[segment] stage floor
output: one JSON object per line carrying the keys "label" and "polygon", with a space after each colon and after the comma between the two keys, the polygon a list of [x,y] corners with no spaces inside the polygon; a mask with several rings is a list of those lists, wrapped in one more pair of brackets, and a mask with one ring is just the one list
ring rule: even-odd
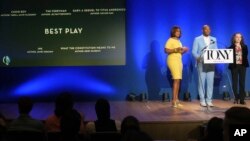
{"label": "stage floor", "polygon": [[[215,107],[209,108],[199,106],[199,101],[195,100],[191,102],[181,102],[184,106],[181,108],[172,108],[170,102],[152,101],[143,102],[135,101],[137,102],[119,101],[110,101],[111,109],[111,117],[114,119],[121,120],[128,115],[132,115],[138,118],[142,122],[174,122],[179,121],[177,122],[186,121],[206,121],[215,116],[223,118],[224,116],[224,112],[228,109],[233,106],[242,106],[238,104],[233,104],[233,101],[213,100]],[[54,110],[54,103],[35,103],[35,104],[31,113],[33,117],[41,120],[45,120],[48,116],[52,114]],[[79,111],[85,115],[85,121],[92,121],[96,119],[95,110],[95,102],[77,102],[74,107]],[[18,113],[17,104],[9,103],[0,104],[0,112],[8,119],[13,119],[17,117]],[[246,100],[247,105],[243,106],[250,108],[250,101]]]}

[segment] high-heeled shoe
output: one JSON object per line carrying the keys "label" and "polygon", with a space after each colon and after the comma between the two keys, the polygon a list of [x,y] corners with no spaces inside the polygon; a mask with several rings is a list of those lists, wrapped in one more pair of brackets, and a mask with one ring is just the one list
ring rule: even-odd
{"label": "high-heeled shoe", "polygon": [[240,104],[245,105],[246,105],[246,103],[243,99],[242,101],[241,99]]}
{"label": "high-heeled shoe", "polygon": [[179,100],[175,101],[177,102],[177,107],[183,107],[183,106],[180,102]]}
{"label": "high-heeled shoe", "polygon": [[172,107],[174,108],[178,108],[178,105],[176,101],[174,102],[172,102]]}

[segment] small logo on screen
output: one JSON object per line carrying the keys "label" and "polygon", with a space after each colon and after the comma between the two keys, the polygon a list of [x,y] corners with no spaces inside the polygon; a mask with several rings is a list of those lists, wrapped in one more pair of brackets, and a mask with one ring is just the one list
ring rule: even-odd
{"label": "small logo on screen", "polygon": [[230,141],[249,141],[250,135],[250,125],[248,124],[242,124],[240,125],[230,125]]}
{"label": "small logo on screen", "polygon": [[9,56],[4,56],[3,58],[3,62],[6,66],[10,65],[11,60]]}

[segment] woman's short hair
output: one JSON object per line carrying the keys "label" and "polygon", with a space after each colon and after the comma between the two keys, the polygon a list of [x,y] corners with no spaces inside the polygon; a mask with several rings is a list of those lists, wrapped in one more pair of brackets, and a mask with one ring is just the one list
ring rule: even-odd
{"label": "woman's short hair", "polygon": [[180,27],[176,26],[174,26],[171,28],[170,35],[172,37],[176,37],[175,34],[177,31],[178,29],[180,32],[180,37],[177,38],[180,38],[181,36],[181,31]]}

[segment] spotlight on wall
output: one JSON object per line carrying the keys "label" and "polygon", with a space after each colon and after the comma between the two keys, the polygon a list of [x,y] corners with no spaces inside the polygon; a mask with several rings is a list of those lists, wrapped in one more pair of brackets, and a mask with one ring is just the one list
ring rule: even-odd
{"label": "spotlight on wall", "polygon": [[190,91],[189,93],[188,91],[184,93],[183,98],[184,101],[191,101],[191,96]]}
{"label": "spotlight on wall", "polygon": [[170,100],[169,93],[163,93],[162,96],[162,102],[170,102]]}
{"label": "spotlight on wall", "polygon": [[136,94],[134,93],[129,93],[126,98],[127,101],[135,101],[136,99]]}
{"label": "spotlight on wall", "polygon": [[223,94],[223,100],[228,101],[231,99],[230,96],[229,92],[228,91],[224,91]]}

